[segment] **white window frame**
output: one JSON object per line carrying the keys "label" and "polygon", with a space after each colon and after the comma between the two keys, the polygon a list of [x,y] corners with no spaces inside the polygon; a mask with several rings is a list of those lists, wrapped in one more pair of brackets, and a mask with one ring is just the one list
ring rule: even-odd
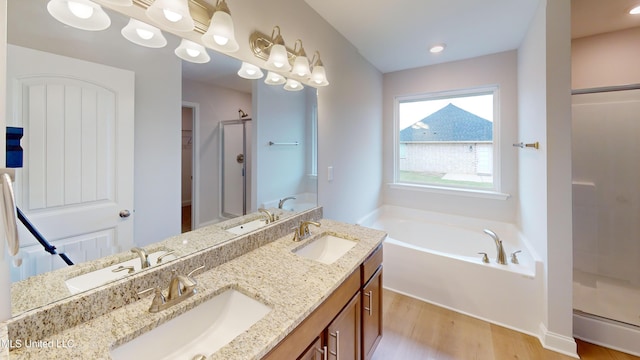
{"label": "white window frame", "polygon": [[[394,114],[393,129],[394,127],[393,156],[394,161],[393,168],[393,183],[389,185],[393,188],[398,188],[431,192],[487,198],[500,199],[507,199],[509,195],[501,192],[501,152],[500,125],[501,121],[500,112],[500,89],[498,85],[488,85],[485,86],[453,90],[432,92],[398,96],[394,97]],[[436,100],[457,97],[461,97],[486,94],[493,94],[494,117],[493,120],[493,189],[482,189],[467,187],[458,187],[429,184],[406,183],[398,181],[399,176],[400,152],[399,148],[400,144],[399,139],[399,104],[405,102]]]}

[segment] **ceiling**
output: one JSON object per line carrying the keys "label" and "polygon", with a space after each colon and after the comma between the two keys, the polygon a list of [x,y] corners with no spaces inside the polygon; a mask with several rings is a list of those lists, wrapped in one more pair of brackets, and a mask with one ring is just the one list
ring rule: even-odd
{"label": "ceiling", "polygon": [[[365,58],[383,73],[469,58],[518,48],[525,34],[540,0],[397,0],[393,1],[371,0],[304,0],[349,41],[354,45]],[[439,43],[446,43],[446,50],[439,54],[430,54],[429,47]]]}
{"label": "ceiling", "polygon": [[[470,58],[519,48],[540,0],[398,0],[392,2],[379,0],[304,0],[349,41],[353,44],[364,57],[379,70],[384,73]],[[640,14],[633,18],[626,13],[633,5],[640,4],[640,0],[572,0],[572,38],[580,37],[632,27],[640,25]],[[438,43],[446,43],[445,52],[431,55],[427,48]]]}

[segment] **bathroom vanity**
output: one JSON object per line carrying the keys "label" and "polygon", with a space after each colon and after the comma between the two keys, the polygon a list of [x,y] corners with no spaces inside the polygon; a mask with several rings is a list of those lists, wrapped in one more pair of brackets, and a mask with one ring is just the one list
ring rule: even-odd
{"label": "bathroom vanity", "polygon": [[[186,325],[174,321],[196,313],[217,298],[231,292],[255,303],[265,311],[246,329],[212,353],[188,353],[197,348],[206,350],[207,346],[196,339],[157,342],[163,354],[176,350],[189,360],[200,354],[209,359],[302,359],[333,358],[338,352],[340,359],[368,359],[382,335],[381,308],[382,242],[386,234],[380,231],[324,219],[318,221],[321,227],[310,227],[311,236],[294,243],[292,228],[304,221],[318,220],[323,216],[318,208],[278,222],[264,228],[133,276],[18,316],[6,323],[12,344],[11,359],[109,359],[142,341],[144,334],[155,334],[163,324],[178,340]],[[149,311],[154,298],[153,291],[138,295],[143,290],[159,286],[166,291],[173,272],[184,275],[204,264],[204,269],[192,276],[197,282],[195,294],[167,309],[154,313]],[[330,263],[317,260],[320,253],[303,255],[305,248],[328,237],[336,237],[353,244]],[[136,354],[136,359],[144,359],[145,351]],[[203,314],[213,314],[214,310],[206,310]]]}
{"label": "bathroom vanity", "polygon": [[370,359],[373,352],[382,335],[382,245],[380,244],[368,258],[348,276],[346,280],[310,315],[266,356],[264,360],[291,359],[315,359],[317,355],[324,359],[332,356],[341,359]]}

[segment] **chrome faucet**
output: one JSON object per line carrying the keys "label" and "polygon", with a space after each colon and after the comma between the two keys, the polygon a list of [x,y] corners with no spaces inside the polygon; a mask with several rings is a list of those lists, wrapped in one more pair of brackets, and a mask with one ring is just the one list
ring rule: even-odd
{"label": "chrome faucet", "polygon": [[259,208],[258,211],[265,214],[266,218],[266,223],[268,224],[275,221],[276,219],[274,215],[269,211],[263,208]]}
{"label": "chrome faucet", "polygon": [[188,298],[197,292],[196,286],[197,282],[192,276],[194,272],[204,269],[204,265],[193,270],[187,275],[178,275],[175,269],[172,271],[172,275],[166,297],[160,287],[145,290],[139,293],[139,296],[151,290],[155,290],[155,294],[148,312],[155,313],[164,310]]}
{"label": "chrome faucet", "polygon": [[148,259],[148,256],[147,251],[139,247],[135,247],[131,249],[131,252],[135,253],[139,256],[141,263],[141,267],[142,269],[149,268],[151,265]]}
{"label": "chrome faucet", "polygon": [[497,256],[496,261],[498,264],[507,265],[506,256],[502,243],[502,242],[494,232],[488,229],[484,229],[483,232],[490,236],[494,241],[496,246],[497,252]]}
{"label": "chrome faucet", "polygon": [[304,221],[300,223],[299,227],[295,228],[294,229],[294,236],[293,241],[297,242],[306,239],[310,234],[309,225],[313,225],[317,227],[319,227],[322,225],[318,222],[312,221]]}
{"label": "chrome faucet", "polygon": [[283,207],[284,203],[288,200],[294,200],[297,198],[293,196],[289,196],[284,198],[279,201],[278,206],[279,209],[283,209]]}

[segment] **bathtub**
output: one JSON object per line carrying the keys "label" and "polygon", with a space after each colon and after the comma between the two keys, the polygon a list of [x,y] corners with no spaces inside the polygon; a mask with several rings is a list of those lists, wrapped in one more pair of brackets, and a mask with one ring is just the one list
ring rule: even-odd
{"label": "bathtub", "polygon": [[[515,226],[511,224],[384,205],[357,223],[361,225],[386,231],[388,235],[384,242],[384,269],[383,284],[385,288],[449,309],[528,334],[538,337],[542,316],[542,263],[530,248]],[[496,247],[494,241],[482,231],[486,228],[494,231],[503,242],[508,264],[502,265],[496,263]],[[511,253],[518,250],[518,264],[511,263]],[[478,252],[488,253],[490,264],[484,263]]]}

